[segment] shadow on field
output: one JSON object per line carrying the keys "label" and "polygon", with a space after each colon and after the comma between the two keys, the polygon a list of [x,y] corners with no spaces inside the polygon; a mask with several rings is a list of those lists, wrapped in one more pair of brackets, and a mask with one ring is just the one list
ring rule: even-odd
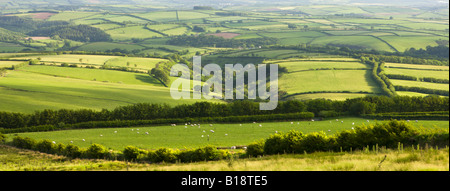
{"label": "shadow on field", "polygon": [[163,84],[158,80],[148,75],[145,76],[141,75],[137,75],[136,73],[135,78],[138,80],[142,82],[147,83],[154,85],[163,86]]}

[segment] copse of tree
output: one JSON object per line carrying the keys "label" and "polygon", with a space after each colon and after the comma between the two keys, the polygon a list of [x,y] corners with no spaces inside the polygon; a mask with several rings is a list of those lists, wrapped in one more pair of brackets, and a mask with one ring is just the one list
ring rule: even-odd
{"label": "copse of tree", "polygon": [[110,41],[111,39],[110,35],[106,33],[100,29],[86,25],[56,25],[58,26],[53,26],[41,28],[31,32],[27,35],[36,36],[59,36],[60,38],[67,39],[84,42],[91,42]]}
{"label": "copse of tree", "polygon": [[411,56],[415,56],[415,57],[419,56],[423,58],[433,58],[431,59],[440,58],[444,58],[448,59],[449,57],[449,52],[448,39],[446,42],[447,45],[441,45],[433,47],[431,46],[427,46],[426,49],[417,49],[413,48],[407,49],[404,53],[404,55]]}

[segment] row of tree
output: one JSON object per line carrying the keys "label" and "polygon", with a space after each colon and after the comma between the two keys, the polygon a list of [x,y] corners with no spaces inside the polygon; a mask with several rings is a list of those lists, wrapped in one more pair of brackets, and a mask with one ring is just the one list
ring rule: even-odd
{"label": "row of tree", "polygon": [[133,105],[117,107],[117,109],[96,111],[87,109],[79,110],[49,110],[37,111],[31,114],[0,112],[0,127],[5,128],[18,128],[45,125],[57,125],[72,124],[95,121],[146,120],[173,118],[223,117],[232,116],[241,116],[264,115],[308,112],[312,112],[317,116],[324,111],[332,111],[340,115],[347,114],[357,115],[375,113],[400,112],[417,112],[440,111],[448,111],[449,103],[449,98],[436,96],[422,97],[396,96],[397,97],[375,96],[370,96],[362,98],[348,99],[344,101],[335,101],[320,99],[305,101],[294,100],[284,101],[279,101],[277,109],[270,111],[261,111],[258,102],[244,101],[237,101],[226,104],[221,103],[199,102],[190,105],[186,104],[172,107],[166,104],[156,104],[142,103]]}
{"label": "row of tree", "polygon": [[415,76],[411,76],[399,74],[386,74],[387,77],[391,79],[398,79],[402,80],[417,81],[427,82],[436,83],[449,84],[449,80],[447,79],[442,79],[431,77],[425,77],[419,78]]}
{"label": "row of tree", "polygon": [[372,66],[372,70],[371,75],[375,82],[380,86],[382,91],[384,95],[391,97],[395,96],[396,95],[395,90],[395,88],[388,78],[384,73],[383,69],[384,63],[380,63],[376,58],[372,57],[366,57],[362,56],[361,58],[361,62]]}

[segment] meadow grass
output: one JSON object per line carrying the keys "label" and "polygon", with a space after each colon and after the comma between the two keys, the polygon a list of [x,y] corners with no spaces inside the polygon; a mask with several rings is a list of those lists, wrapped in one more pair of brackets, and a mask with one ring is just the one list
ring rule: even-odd
{"label": "meadow grass", "polygon": [[429,95],[430,94],[425,94],[416,92],[400,91],[396,91],[397,95],[402,96],[415,96],[424,97]]}
{"label": "meadow grass", "polygon": [[429,65],[410,64],[398,63],[385,63],[385,67],[393,67],[402,68],[419,69],[436,70],[449,70],[449,66],[445,66]]}
{"label": "meadow grass", "polygon": [[317,70],[313,71],[307,71],[290,73],[282,75],[279,79],[279,86],[281,90],[285,90],[290,94],[306,92],[319,91],[346,91],[357,92],[364,91],[374,93],[379,93],[380,91],[378,87],[375,83],[370,76],[369,71],[363,70]]}
{"label": "meadow grass", "polygon": [[118,49],[124,49],[129,51],[138,50],[144,49],[145,47],[135,44],[118,43],[104,42],[95,42],[93,43],[88,43],[76,48],[76,50],[83,51],[104,51]]}
{"label": "meadow grass", "polygon": [[118,57],[109,60],[104,63],[106,63],[105,65],[115,66],[122,67],[136,68],[148,70],[155,68],[156,64],[160,62],[164,62],[169,60],[163,59],[153,58],[149,58],[129,57]]}
{"label": "meadow grass", "polygon": [[0,61],[0,68],[10,68],[14,65],[16,65],[24,63],[23,61]]}
{"label": "meadow grass", "polygon": [[443,39],[443,37],[433,36],[382,36],[378,37],[386,41],[391,45],[401,52],[405,51],[406,49],[413,48],[420,49],[420,48],[424,49],[428,46],[437,46],[439,45],[435,42],[438,40]]}
{"label": "meadow grass", "polygon": [[145,29],[145,26],[130,26],[132,27],[121,28],[105,31],[106,33],[110,34],[112,39],[121,41],[126,40],[130,40],[133,38],[141,38],[139,39],[158,37],[163,37],[162,35],[151,31],[147,29]]}
{"label": "meadow grass", "polygon": [[449,91],[449,84],[434,83],[417,81],[403,80],[397,80],[391,79],[390,81],[395,85],[405,86],[412,87],[419,87],[431,89],[441,90],[445,90]]}
{"label": "meadow grass", "polygon": [[64,54],[60,55],[36,55],[20,57],[12,58],[15,59],[36,59],[40,58],[41,60],[39,61],[43,62],[47,62],[66,63],[74,63],[79,64],[84,63],[98,65],[102,65],[108,60],[113,58],[117,58],[118,56],[93,55],[87,55],[67,54]]}
{"label": "meadow grass", "polygon": [[353,93],[314,93],[310,94],[302,94],[293,96],[290,98],[297,100],[304,100],[323,99],[336,100],[341,101],[345,101],[346,99],[350,99],[364,97],[371,95],[372,94]]}
{"label": "meadow grass", "polygon": [[[349,130],[353,127],[364,124],[368,125],[376,123],[376,120],[370,120],[359,118],[347,117],[341,118],[332,118],[314,122],[306,121],[265,122],[249,123],[235,124],[212,124],[212,126],[207,123],[194,126],[182,124],[175,126],[164,125],[160,126],[152,126],[117,128],[86,129],[78,130],[70,130],[47,132],[20,133],[16,135],[23,137],[29,137],[38,140],[46,139],[60,143],[67,144],[71,143],[85,148],[89,147],[91,143],[97,143],[113,150],[121,150],[125,147],[131,145],[144,149],[156,149],[164,147],[176,149],[195,148],[209,145],[218,146],[224,146],[228,147],[242,145],[247,145],[255,141],[267,138],[271,135],[277,133],[285,133],[291,130],[296,130],[305,134],[309,133],[322,131],[329,135],[334,134],[343,130]],[[429,121],[421,120],[418,122],[409,122],[413,125],[427,128],[448,128],[449,121]],[[17,134],[9,134],[7,139],[11,139]]]}
{"label": "meadow grass", "polygon": [[92,69],[83,68],[61,67],[51,66],[34,65],[21,68],[21,70],[29,72],[43,74],[65,78],[72,78],[93,81],[116,83],[142,85],[159,86],[163,86],[160,82],[152,77],[148,74],[136,73],[127,72],[110,70]]}
{"label": "meadow grass", "polygon": [[[169,88],[153,85],[139,85],[139,80],[144,81],[148,79],[151,80],[150,76],[142,76],[144,79],[139,79],[140,74],[129,73],[129,75],[135,75],[136,81],[131,80],[129,84],[97,81],[61,77],[57,77],[46,75],[21,71],[15,71],[7,74],[7,77],[0,78],[0,83],[2,98],[2,102],[0,102],[0,111],[22,112],[29,113],[35,110],[52,109],[78,109],[82,108],[100,110],[104,108],[108,109],[112,109],[119,106],[145,102],[152,103],[167,103],[170,105],[176,105],[186,103],[193,103],[199,100],[174,100],[171,98]],[[94,70],[94,74],[103,72]],[[105,78],[115,77],[105,75]],[[216,102],[221,102],[218,100],[210,100]]]}
{"label": "meadow grass", "polygon": [[449,79],[449,71],[432,71],[422,70],[412,69],[392,68],[386,68],[384,69],[387,75],[388,74],[397,74],[410,76],[414,76],[418,78],[429,77],[431,77],[441,79]]}
{"label": "meadow grass", "polygon": [[19,149],[12,147],[0,145],[0,161],[3,165],[0,166],[0,171],[124,171],[128,170],[133,171],[449,171],[449,152],[448,148],[433,148],[417,150],[418,149],[407,148],[402,150],[388,149],[382,149],[378,151],[326,152],[322,152],[307,154],[286,154],[260,157],[256,158],[238,158],[236,154],[233,158],[215,161],[188,163],[177,163],[173,164],[161,163],[156,164],[140,163],[131,163],[123,161],[98,160],[80,159],[71,159],[61,156],[45,154],[34,151]]}
{"label": "meadow grass", "polygon": [[371,36],[322,36],[324,37],[319,37],[314,39],[311,43],[311,44],[324,45],[330,44],[339,45],[345,45],[357,47],[361,47],[367,49],[373,49],[386,51],[391,52],[393,51],[387,44]]}
{"label": "meadow grass", "polygon": [[277,63],[281,66],[287,68],[289,72],[292,72],[304,70],[308,70],[324,68],[346,68],[359,69],[363,68],[364,69],[368,69],[368,66],[364,64],[357,62],[342,62],[322,61],[308,61],[304,60],[306,61],[297,61],[287,62]]}

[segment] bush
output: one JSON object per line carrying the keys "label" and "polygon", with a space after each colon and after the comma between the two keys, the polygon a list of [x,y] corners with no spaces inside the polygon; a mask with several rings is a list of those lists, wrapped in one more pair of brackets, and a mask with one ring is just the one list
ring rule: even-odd
{"label": "bush", "polygon": [[106,157],[108,152],[106,148],[103,146],[99,144],[94,144],[96,143],[92,144],[91,145],[84,153],[87,158],[96,159],[102,159]]}
{"label": "bush", "polygon": [[219,157],[219,153],[217,149],[211,146],[206,146],[208,147],[200,148],[195,150],[195,154],[197,158],[199,161],[201,160],[205,161],[210,160],[214,160],[218,158]]}
{"label": "bush", "polygon": [[303,137],[303,139],[293,146],[294,152],[299,153],[308,152],[308,153],[312,152],[323,151],[328,151],[332,146],[331,141],[328,140],[330,140],[324,132],[314,132]]}
{"label": "bush", "polygon": [[171,163],[176,162],[177,159],[176,154],[172,149],[166,148],[161,148],[153,152],[149,152],[149,160],[152,162],[164,162]]}
{"label": "bush", "polygon": [[6,139],[6,136],[4,134],[0,133],[0,143],[4,143]]}
{"label": "bush", "polygon": [[33,148],[36,143],[36,141],[30,138],[26,137],[24,138],[17,136],[18,137],[14,137],[12,143],[13,146],[24,149],[33,149]]}
{"label": "bush", "polygon": [[80,158],[83,152],[78,146],[70,144],[68,144],[65,148],[63,152],[63,155],[71,158]]}
{"label": "bush", "polygon": [[41,140],[34,145],[33,150],[36,150],[40,152],[52,154],[54,153],[56,149],[55,148],[56,146],[52,141],[48,140]]}
{"label": "bush", "polygon": [[289,150],[289,146],[284,140],[284,136],[281,134],[273,134],[267,139],[266,140],[264,146],[264,154],[273,154],[284,153],[288,151]]}
{"label": "bush", "polygon": [[267,139],[264,145],[264,154],[271,154],[286,153],[290,153],[294,152],[294,147],[303,139],[304,135],[303,133],[293,130],[292,130],[285,134],[280,134],[282,133],[272,135]]}
{"label": "bush", "polygon": [[136,160],[141,159],[143,155],[148,154],[145,151],[145,150],[140,149],[134,146],[126,146],[123,152],[123,156],[125,160],[132,161],[138,161]]}
{"label": "bush", "polygon": [[259,156],[264,154],[264,148],[265,142],[264,140],[260,140],[252,143],[247,146],[247,150],[246,153],[250,156],[255,156],[253,157]]}

